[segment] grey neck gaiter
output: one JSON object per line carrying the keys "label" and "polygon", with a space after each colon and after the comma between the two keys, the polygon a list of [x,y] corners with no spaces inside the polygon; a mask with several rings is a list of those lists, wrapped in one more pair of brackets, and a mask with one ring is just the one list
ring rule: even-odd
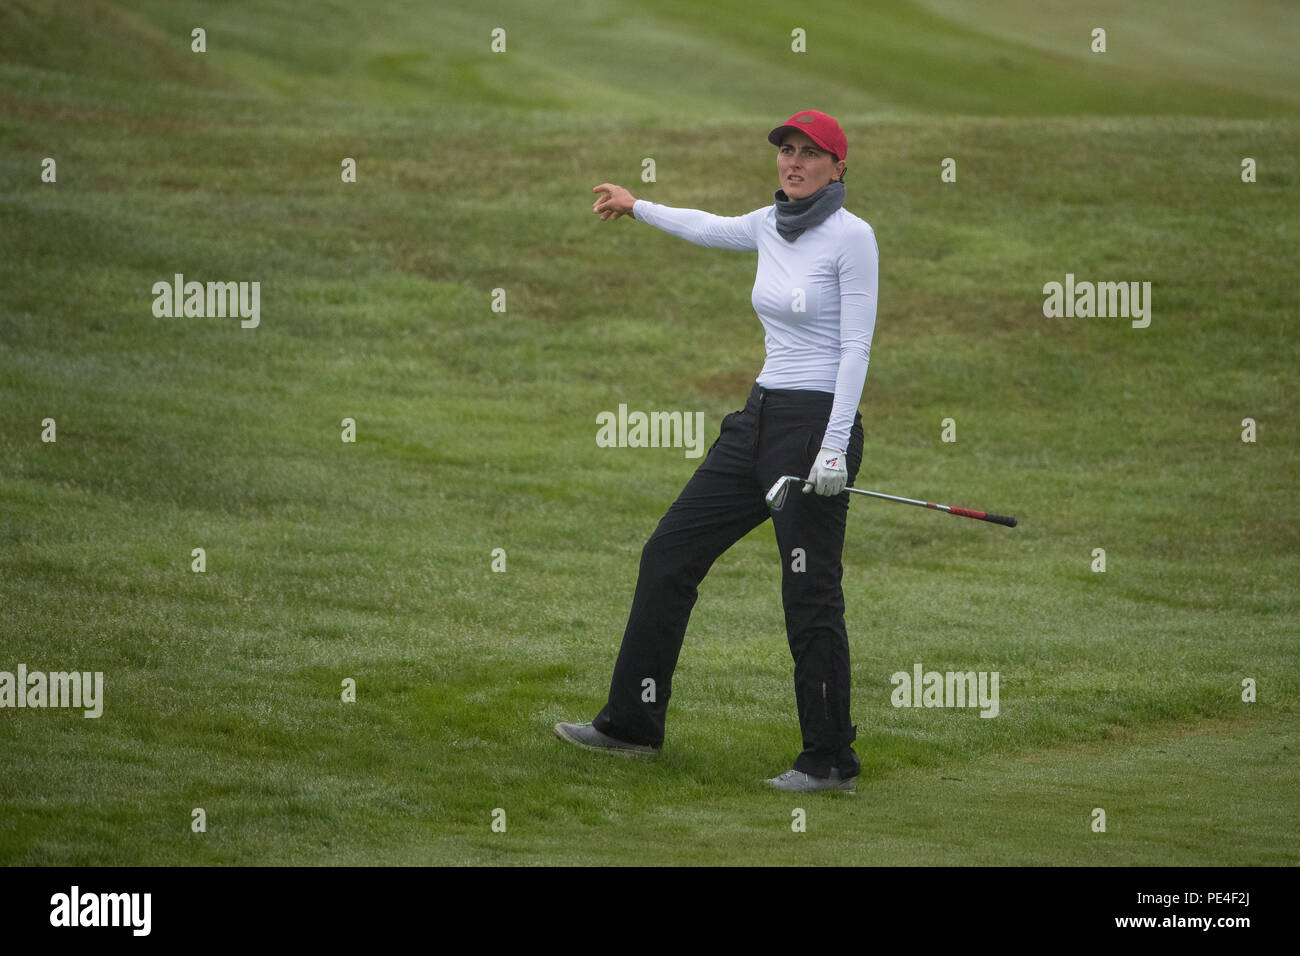
{"label": "grey neck gaiter", "polygon": [[803,199],[790,200],[784,191],[779,189],[774,193],[776,212],[776,226],[779,234],[789,242],[793,242],[807,229],[820,223],[843,206],[846,190],[845,184],[833,181]]}

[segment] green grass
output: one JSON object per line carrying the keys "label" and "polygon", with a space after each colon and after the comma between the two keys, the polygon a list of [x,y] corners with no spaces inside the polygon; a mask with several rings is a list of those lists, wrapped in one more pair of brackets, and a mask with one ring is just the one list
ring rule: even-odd
{"label": "green grass", "polygon": [[[1300,682],[1294,308],[1300,84],[1283,36],[1297,16],[1282,5],[1100,6],[1065,23],[1058,9],[1015,3],[977,21],[945,0],[789,13],[747,4],[578,4],[541,15],[532,3],[429,12],[411,0],[375,16],[349,3],[318,4],[308,30],[297,5],[151,3],[6,4],[0,19],[0,668],[103,670],[108,700],[98,721],[64,711],[0,710],[0,861],[13,864],[415,863],[1296,864]],[[601,760],[550,738],[555,720],[590,719],[602,702],[632,596],[641,545],[697,464],[678,449],[598,449],[595,414],[618,408],[704,411],[708,436],[744,399],[763,358],[762,331],[748,301],[755,257],[694,247],[635,222],[598,223],[590,212],[592,184],[621,181],[643,198],[735,216],[769,202],[776,181],[767,128],[809,104],[840,116],[850,141],[847,207],[873,224],[881,250],[880,314],[865,394],[863,487],[1018,515],[1015,531],[855,499],[843,558],[862,774],[857,798],[779,796],[756,782],[787,767],[799,746],[772,528],[759,528],[722,558],[703,584],[673,688],[668,747],[655,761]],[[892,708],[889,676],[919,660],[929,669],[999,671],[1001,715]],[[262,282],[262,321],[153,318],[151,285],[173,275]],[[1064,276],[1152,281],[1153,321],[1043,318],[1041,287]],[[1090,25],[1108,26],[1109,60],[1085,54]],[[509,54],[486,52],[492,26],[508,28]],[[792,27],[808,29],[809,55],[788,53]],[[187,52],[192,26],[208,29],[208,54]],[[342,157],[358,158],[359,183],[339,182]],[[42,157],[58,159],[58,184],[38,181]],[[957,158],[958,183],[939,183],[939,160]],[[1258,183],[1239,181],[1242,156],[1258,160]],[[339,441],[342,418],[357,419],[357,444]],[[43,418],[58,420],[58,443],[39,441]],[[638,182],[645,156],[656,158],[658,182]],[[808,832],[790,832],[793,807],[808,810]],[[208,832],[190,833],[192,808],[207,810]],[[207,550],[207,573],[189,571],[192,548]],[[1246,416],[1259,422],[1255,445],[1238,439]],[[1092,808],[1107,810],[1107,833],[1090,832]],[[490,572],[493,548],[507,550],[507,573]],[[493,289],[507,289],[508,312],[490,311]],[[357,680],[357,703],[339,701],[345,677]],[[1088,570],[1096,547],[1106,548],[1107,573]]]}

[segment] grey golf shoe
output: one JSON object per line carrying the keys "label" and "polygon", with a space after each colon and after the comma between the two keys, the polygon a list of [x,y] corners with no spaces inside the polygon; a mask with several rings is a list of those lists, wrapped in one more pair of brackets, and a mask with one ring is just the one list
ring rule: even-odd
{"label": "grey golf shoe", "polygon": [[554,725],[554,732],[559,739],[575,744],[586,749],[626,755],[652,756],[659,753],[659,748],[625,742],[601,733],[591,723],[577,724],[560,722]]}
{"label": "grey golf shoe", "polygon": [[826,778],[818,777],[792,769],[774,778],[763,781],[776,789],[792,792],[807,792],[821,790],[836,790],[856,795],[855,778],[841,779],[837,768],[832,768],[830,776]]}

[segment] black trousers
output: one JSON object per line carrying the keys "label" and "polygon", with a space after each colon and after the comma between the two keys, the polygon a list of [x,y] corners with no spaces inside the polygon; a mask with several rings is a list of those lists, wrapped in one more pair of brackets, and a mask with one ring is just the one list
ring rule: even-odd
{"label": "black trousers", "polygon": [[[783,509],[773,515],[764,504],[765,491],[782,475],[806,477],[819,450],[833,401],[831,393],[808,390],[767,390],[755,384],[745,407],[724,417],[718,439],[643,548],[634,599],[610,686],[608,701],[593,723],[597,730],[627,742],[662,746],[672,679],[699,584],[718,557],[751,530],[771,517],[774,523],[782,571],[782,592],[788,641],[794,661],[795,692],[804,748],[792,765],[796,769],[825,778],[835,766],[846,779],[860,773],[860,761],[851,746],[857,732],[850,720],[850,671],[842,586],[842,552],[850,495],[823,496],[792,486]],[[852,485],[860,468],[863,445],[862,417],[856,414],[846,455],[848,483]]]}

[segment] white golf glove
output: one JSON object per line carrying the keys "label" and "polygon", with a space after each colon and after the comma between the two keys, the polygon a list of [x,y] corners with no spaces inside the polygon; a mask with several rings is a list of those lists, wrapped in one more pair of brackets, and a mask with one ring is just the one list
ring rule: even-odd
{"label": "white golf glove", "polygon": [[820,495],[827,496],[839,495],[847,485],[847,471],[842,450],[824,446],[820,450],[802,490],[805,495],[814,490]]}

